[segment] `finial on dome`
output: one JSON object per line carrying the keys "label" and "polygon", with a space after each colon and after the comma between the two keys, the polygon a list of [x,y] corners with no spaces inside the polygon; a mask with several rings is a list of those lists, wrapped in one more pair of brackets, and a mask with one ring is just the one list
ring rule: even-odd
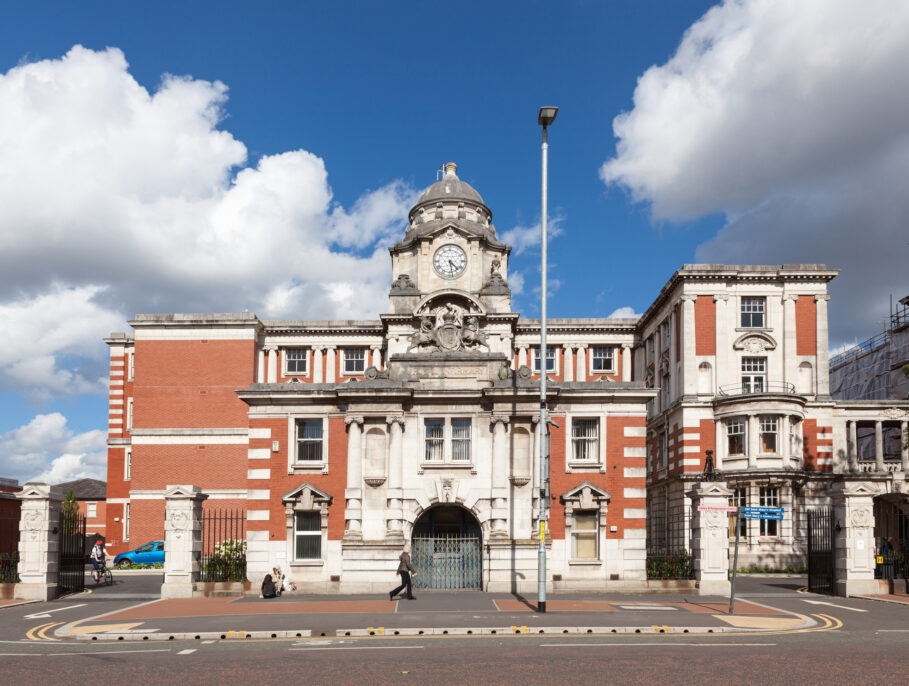
{"label": "finial on dome", "polygon": [[445,176],[455,176],[457,171],[457,164],[453,162],[449,162],[445,164]]}

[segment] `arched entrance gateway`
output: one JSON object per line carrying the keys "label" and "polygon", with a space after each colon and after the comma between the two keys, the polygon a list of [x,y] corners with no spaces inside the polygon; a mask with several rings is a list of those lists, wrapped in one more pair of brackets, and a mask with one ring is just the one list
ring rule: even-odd
{"label": "arched entrance gateway", "polygon": [[482,534],[480,524],[468,510],[456,505],[439,505],[426,510],[414,524],[412,538],[412,562],[417,573],[413,585],[418,588],[459,589],[480,589],[482,581]]}

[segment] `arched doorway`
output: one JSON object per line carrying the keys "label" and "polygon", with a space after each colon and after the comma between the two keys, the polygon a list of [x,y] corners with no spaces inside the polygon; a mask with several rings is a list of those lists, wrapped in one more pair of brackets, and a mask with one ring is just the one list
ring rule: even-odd
{"label": "arched doorway", "polygon": [[442,505],[427,509],[414,524],[412,538],[412,562],[417,573],[413,585],[418,588],[455,589],[480,589],[482,581],[482,532],[478,521],[467,509],[458,506]]}

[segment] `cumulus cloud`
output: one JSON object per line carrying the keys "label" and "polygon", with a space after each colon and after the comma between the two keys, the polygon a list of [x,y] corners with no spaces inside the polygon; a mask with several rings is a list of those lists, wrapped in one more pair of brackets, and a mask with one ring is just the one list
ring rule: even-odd
{"label": "cumulus cloud", "polygon": [[627,306],[622,307],[618,308],[608,315],[608,318],[639,318],[642,316],[640,313],[636,313],[633,307]]}
{"label": "cumulus cloud", "polygon": [[[515,254],[520,254],[529,248],[538,247],[541,243],[541,223],[529,227],[516,226],[500,234],[499,239],[511,246]],[[563,225],[564,217],[551,217],[547,225],[547,243],[564,233]]]}
{"label": "cumulus cloud", "polygon": [[386,247],[395,235],[417,193],[399,181],[364,193],[348,210],[334,201],[324,160],[302,149],[264,157],[248,167],[246,146],[221,128],[228,89],[223,83],[166,75],[152,92],[131,77],[124,54],[115,48],[95,51],[76,46],[62,58],[19,65],[0,75],[0,326],[15,333],[0,348],[0,387],[28,391],[36,399],[102,389],[104,348],[99,339],[113,330],[124,330],[126,319],[138,312],[252,311],[266,318],[374,317],[384,305],[391,277]]}
{"label": "cumulus cloud", "polygon": [[38,414],[27,424],[0,435],[0,452],[4,457],[4,476],[15,478],[22,482],[33,480],[42,481],[53,484],[84,477],[106,479],[106,432],[99,430],[76,434],[68,427],[66,418],[60,413]]}
{"label": "cumulus cloud", "polygon": [[617,117],[612,125],[618,139],[616,155],[601,167],[602,180],[627,188],[635,200],[649,203],[655,220],[680,221],[720,212],[727,217],[726,227],[696,250],[698,261],[738,263],[826,263],[843,271],[831,287],[831,343],[878,333],[890,293],[908,293],[906,235],[909,199],[903,188],[909,151],[909,4],[877,0],[857,4],[848,0],[728,0],[709,11],[686,32],[674,56],[665,64],[649,68],[638,80],[632,110]]}

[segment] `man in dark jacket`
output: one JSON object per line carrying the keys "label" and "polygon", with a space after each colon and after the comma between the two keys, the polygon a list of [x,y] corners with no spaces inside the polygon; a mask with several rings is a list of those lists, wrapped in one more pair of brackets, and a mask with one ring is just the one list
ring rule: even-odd
{"label": "man in dark jacket", "polygon": [[406,599],[415,599],[412,592],[412,584],[411,575],[416,576],[416,573],[411,563],[410,554],[410,546],[406,545],[399,558],[400,561],[396,572],[401,575],[402,581],[401,585],[390,592],[390,600],[394,600],[396,595],[406,588]]}

